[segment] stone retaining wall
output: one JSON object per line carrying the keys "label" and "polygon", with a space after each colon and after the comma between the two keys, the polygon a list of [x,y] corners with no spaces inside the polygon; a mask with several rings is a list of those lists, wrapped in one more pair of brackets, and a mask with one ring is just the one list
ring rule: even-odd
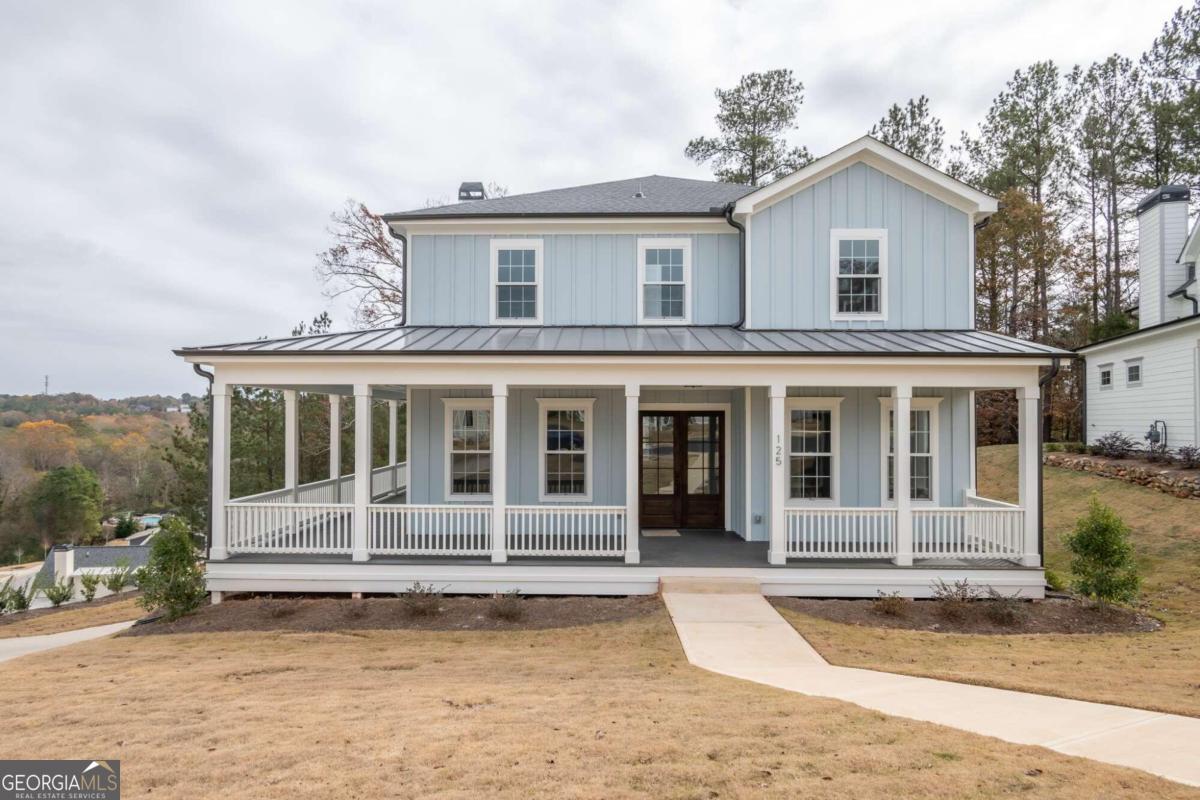
{"label": "stone retaining wall", "polygon": [[1057,452],[1044,453],[1044,463],[1051,466],[1090,473],[1148,487],[1177,497],[1200,499],[1200,470],[1188,470],[1174,469],[1136,459],[1109,459],[1095,456]]}

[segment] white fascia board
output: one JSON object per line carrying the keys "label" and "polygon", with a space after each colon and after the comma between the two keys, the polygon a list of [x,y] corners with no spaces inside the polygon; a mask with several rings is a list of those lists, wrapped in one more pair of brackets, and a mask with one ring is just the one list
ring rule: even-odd
{"label": "white fascia board", "polygon": [[907,184],[915,187],[978,219],[995,212],[998,207],[996,198],[977,190],[965,183],[896,150],[869,136],[864,136],[794,172],[743,197],[736,202],[735,210],[736,214],[752,214],[811,185],[852,163],[863,162]]}

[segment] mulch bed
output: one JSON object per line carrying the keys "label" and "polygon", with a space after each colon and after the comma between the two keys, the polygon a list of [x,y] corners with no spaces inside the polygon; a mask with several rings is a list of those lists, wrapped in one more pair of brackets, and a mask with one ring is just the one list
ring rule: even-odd
{"label": "mulch bed", "polygon": [[1163,627],[1160,621],[1132,610],[1113,607],[1099,609],[1072,599],[1057,598],[1018,604],[1018,620],[1008,623],[1000,623],[988,617],[989,604],[996,601],[980,600],[968,605],[959,619],[946,617],[938,601],[920,600],[903,602],[903,616],[888,615],[877,611],[874,600],[854,600],[783,598],[770,598],[776,606],[834,622],[868,627],[969,634],[1087,634],[1153,632]]}
{"label": "mulch bed", "polygon": [[119,601],[139,597],[140,591],[124,591],[115,595],[109,595],[89,602],[74,602],[56,607],[50,607],[28,610],[21,612],[6,613],[0,616],[0,627],[19,622],[26,622],[32,619],[52,614],[75,610],[81,610],[106,605]]}
{"label": "mulch bed", "polygon": [[122,634],[128,636],[167,634],[251,631],[332,632],[351,630],[391,630],[396,629],[433,631],[550,629],[619,621],[647,615],[663,607],[654,596],[609,597],[529,597],[519,599],[520,619],[508,620],[493,615],[493,598],[472,596],[445,596],[438,599],[436,612],[426,615],[414,615],[408,611],[403,600],[393,597],[372,597],[356,600],[345,597],[266,597],[234,596],[217,605],[206,605],[193,614],[170,623],[155,620],[134,626]]}

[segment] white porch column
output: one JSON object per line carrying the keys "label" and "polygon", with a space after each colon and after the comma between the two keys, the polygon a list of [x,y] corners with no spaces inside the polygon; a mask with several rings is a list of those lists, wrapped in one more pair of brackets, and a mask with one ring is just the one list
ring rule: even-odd
{"label": "white porch column", "polygon": [[640,460],[640,384],[627,384],[625,388],[625,466],[626,488],[626,528],[625,563],[636,564],[640,563],[640,496],[639,482]]}
{"label": "white porch column", "polygon": [[352,536],[352,561],[368,561],[367,543],[368,539],[368,509],[371,493],[371,398],[369,384],[354,384],[354,405],[355,476],[353,502],[354,506]]}
{"label": "white porch column", "polygon": [[507,411],[508,389],[507,384],[497,383],[492,386],[493,401],[492,442],[492,496],[493,500],[492,521],[492,562],[497,563],[507,562],[506,516],[507,494]]}
{"label": "white porch column", "polygon": [[786,522],[785,507],[786,485],[786,455],[788,448],[785,414],[786,386],[782,384],[774,384],[769,387],[770,452],[770,515],[768,560],[770,564],[781,565],[786,564]]}
{"label": "white porch column", "polygon": [[389,487],[393,492],[397,487],[397,438],[398,404],[396,400],[388,399],[388,451]]}
{"label": "white porch column", "polygon": [[332,394],[328,396],[330,417],[329,424],[329,478],[334,481],[334,492],[335,502],[341,503],[341,435],[341,395]]}
{"label": "white porch column", "polygon": [[228,557],[226,529],[226,504],[229,499],[229,451],[231,402],[227,385],[214,383],[212,390],[212,406],[211,433],[213,440],[211,474],[212,475],[210,521],[211,538],[209,556],[211,560],[221,560]]}
{"label": "white porch column", "polygon": [[284,488],[291,491],[292,503],[297,501],[299,434],[297,400],[298,392],[294,390],[284,390],[284,431],[285,459]]}
{"label": "white porch column", "polygon": [[1023,551],[1021,559],[1022,565],[1035,567],[1041,565],[1038,551],[1039,515],[1039,496],[1041,488],[1038,483],[1041,442],[1040,390],[1036,385],[1017,390],[1019,413],[1019,504],[1023,510]]}
{"label": "white porch column", "polygon": [[910,385],[898,385],[893,388],[894,450],[893,485],[896,513],[896,552],[893,563],[903,566],[911,566],[913,562],[913,525],[911,501],[911,462],[910,417],[912,390]]}

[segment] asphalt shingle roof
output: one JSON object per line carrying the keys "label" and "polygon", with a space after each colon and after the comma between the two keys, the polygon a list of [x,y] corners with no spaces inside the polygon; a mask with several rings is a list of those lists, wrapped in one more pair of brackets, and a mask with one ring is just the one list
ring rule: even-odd
{"label": "asphalt shingle roof", "polygon": [[1071,352],[990,332],[967,330],[746,330],[724,326],[409,326],[178,349],[178,355],[359,355],[392,354],[440,356],[457,355],[591,355],[896,356],[1073,357]]}
{"label": "asphalt shingle roof", "polygon": [[386,220],[496,216],[645,215],[720,216],[722,207],[755,190],[753,186],[653,175],[643,177],[466,202],[383,215]]}

